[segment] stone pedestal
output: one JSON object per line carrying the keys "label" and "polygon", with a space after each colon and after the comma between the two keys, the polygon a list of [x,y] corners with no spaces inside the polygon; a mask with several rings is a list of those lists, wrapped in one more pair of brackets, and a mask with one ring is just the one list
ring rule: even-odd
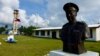
{"label": "stone pedestal", "polygon": [[70,53],[63,52],[62,50],[57,50],[53,51],[50,51],[49,56],[99,56],[99,53],[96,52],[88,51],[85,53],[79,55]]}

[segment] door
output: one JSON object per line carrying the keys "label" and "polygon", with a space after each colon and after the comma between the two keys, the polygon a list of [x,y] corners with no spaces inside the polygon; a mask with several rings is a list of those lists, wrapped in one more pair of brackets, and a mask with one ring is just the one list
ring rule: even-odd
{"label": "door", "polygon": [[55,39],[56,39],[56,31],[53,31],[52,34],[52,38]]}

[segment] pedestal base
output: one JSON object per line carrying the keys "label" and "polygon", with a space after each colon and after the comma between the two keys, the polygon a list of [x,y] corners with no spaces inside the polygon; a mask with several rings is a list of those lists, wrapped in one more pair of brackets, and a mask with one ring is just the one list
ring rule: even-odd
{"label": "pedestal base", "polygon": [[88,51],[85,53],[79,55],[77,54],[68,53],[64,52],[61,50],[57,50],[55,51],[50,51],[49,56],[99,56],[99,53],[96,52]]}

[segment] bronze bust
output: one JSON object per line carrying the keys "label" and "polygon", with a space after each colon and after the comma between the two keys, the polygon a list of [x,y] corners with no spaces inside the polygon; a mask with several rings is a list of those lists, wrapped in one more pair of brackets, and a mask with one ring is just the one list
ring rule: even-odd
{"label": "bronze bust", "polygon": [[84,46],[84,41],[88,36],[89,38],[89,30],[86,23],[85,22],[77,21],[76,19],[77,13],[79,10],[79,8],[76,4],[72,3],[66,3],[63,8],[66,14],[66,16],[68,21],[69,22],[64,25],[63,26],[61,32],[61,39],[63,43],[63,51],[66,52],[77,54],[80,54],[86,52],[86,50]]}

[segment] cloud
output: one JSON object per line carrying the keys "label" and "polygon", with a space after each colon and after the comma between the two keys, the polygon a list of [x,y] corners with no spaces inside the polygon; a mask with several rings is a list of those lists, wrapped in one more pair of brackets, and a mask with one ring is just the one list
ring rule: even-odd
{"label": "cloud", "polygon": [[0,0],[0,5],[3,7],[9,7],[15,9],[19,8],[19,0]]}
{"label": "cloud", "polygon": [[93,0],[83,0],[85,1],[77,0],[58,0],[60,1],[56,0],[52,0],[54,1],[49,0],[45,0],[48,2],[47,7],[47,11],[44,15],[46,19],[47,18],[49,21],[49,26],[61,26],[67,22],[66,18],[65,13],[63,10],[63,5],[66,3],[71,2],[75,3],[79,6],[80,10],[78,13],[77,20],[80,21],[84,21],[89,24],[93,24],[98,23],[98,19],[100,19],[100,11],[99,13],[100,7],[100,0],[95,0],[97,1]]}
{"label": "cloud", "polygon": [[13,13],[12,15],[13,11],[11,8],[7,7],[3,7],[1,11],[0,12],[0,19],[1,17],[0,22],[5,23],[11,23],[13,19]]}
{"label": "cloud", "polygon": [[[31,25],[35,26],[44,27],[42,26],[47,26],[48,22],[41,17],[42,16],[32,14],[32,16],[28,16],[26,12],[26,10],[22,9],[19,8],[19,0],[0,0],[0,26],[6,24],[11,25],[13,22],[14,17],[13,16],[13,11],[14,9],[18,9],[19,11],[19,19],[22,21],[18,24],[21,26],[21,25],[27,27]],[[34,1],[37,2],[39,1]],[[36,22],[36,20],[37,20],[37,21]]]}
{"label": "cloud", "polygon": [[19,9],[19,18],[21,22],[19,22],[20,27],[21,26],[25,26],[28,27],[29,26],[29,22],[27,18],[28,18],[28,17],[25,10]]}
{"label": "cloud", "polygon": [[14,9],[19,7],[18,3],[19,5],[19,1],[17,0],[0,0],[0,6],[1,4],[0,9],[0,23],[5,24],[11,24],[13,20],[13,11]]}
{"label": "cloud", "polygon": [[19,17],[21,21],[19,24],[23,26],[27,26],[25,27],[32,26],[43,27],[47,27],[49,22],[50,21],[46,20],[38,14],[33,14],[30,16],[28,16],[25,10],[19,9]]}
{"label": "cloud", "polygon": [[[93,0],[82,0],[84,1],[78,0],[27,0],[31,2],[32,2],[38,6],[38,5],[42,5],[46,6],[44,11],[41,16],[41,14],[34,13],[36,14],[32,13],[32,15],[30,16],[28,16],[26,10],[22,9],[19,8],[19,3],[23,3],[18,1],[20,0],[0,0],[0,23],[12,24],[13,16],[13,10],[15,9],[19,9],[20,13],[19,11],[20,14],[19,17],[21,21],[20,24],[21,25],[26,26],[30,26],[30,25],[43,27],[52,26],[56,26],[54,27],[59,26],[61,26],[67,22],[68,22],[66,19],[65,12],[63,10],[63,5],[66,3],[71,2],[76,3],[79,7],[80,9],[78,13],[77,20],[82,21],[84,21],[89,24],[94,24],[99,22],[100,16],[100,11],[99,13],[100,7],[100,0],[95,0],[97,1]],[[40,12],[41,11],[41,7],[39,10],[36,10]]]}
{"label": "cloud", "polygon": [[44,19],[38,14],[34,15],[36,14],[32,14],[30,17],[29,22],[30,25],[40,27],[47,27],[49,22],[50,21],[48,21]]}

